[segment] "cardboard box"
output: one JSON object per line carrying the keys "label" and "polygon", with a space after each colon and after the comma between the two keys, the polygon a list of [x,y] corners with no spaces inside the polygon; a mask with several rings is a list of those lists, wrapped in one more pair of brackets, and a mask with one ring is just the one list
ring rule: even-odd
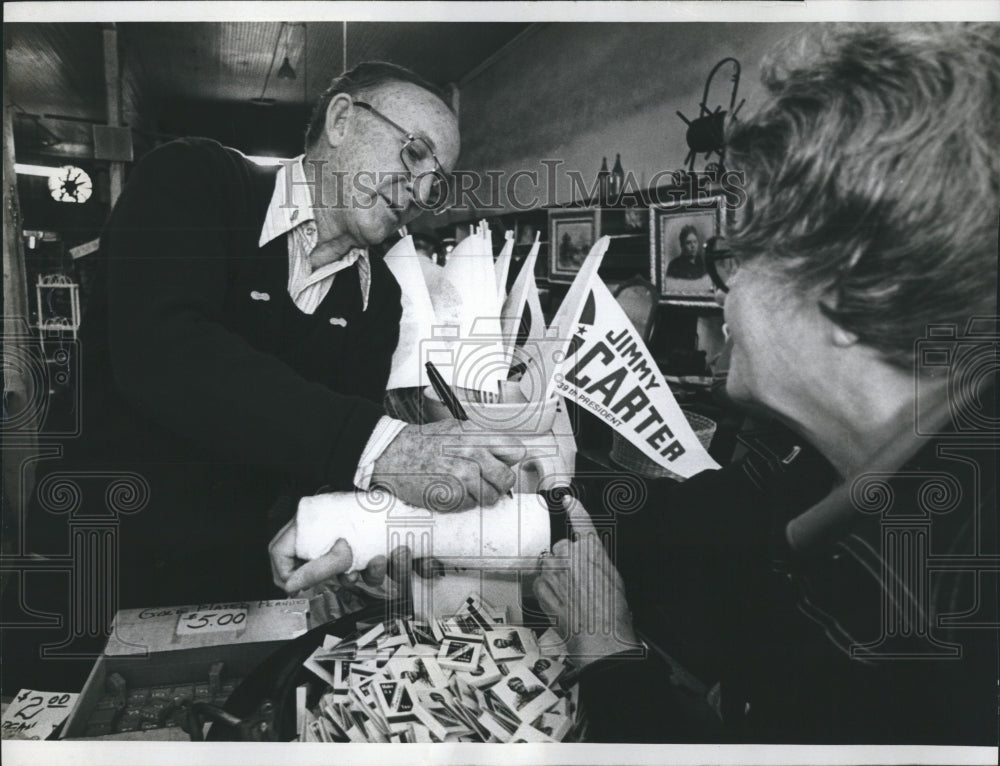
{"label": "cardboard box", "polygon": [[[226,679],[243,678],[282,644],[305,633],[308,628],[308,599],[282,599],[247,602],[120,610],[116,615],[105,651],[98,659],[61,733],[63,739],[82,738],[99,703],[105,695],[108,678],[116,672],[123,677],[129,689],[204,684],[214,663],[224,662]],[[173,728],[153,731],[103,735],[98,739],[189,739],[183,731]]]}

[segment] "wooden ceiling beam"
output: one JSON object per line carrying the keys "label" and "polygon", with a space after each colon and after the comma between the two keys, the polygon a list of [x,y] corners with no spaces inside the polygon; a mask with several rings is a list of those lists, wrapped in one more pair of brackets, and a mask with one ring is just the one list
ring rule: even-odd
{"label": "wooden ceiling beam", "polygon": [[[113,24],[109,28],[103,29],[103,48],[105,87],[107,110],[107,125],[114,127],[121,127],[121,83],[118,46],[118,33]],[[110,170],[110,204],[113,208],[124,186],[124,163],[119,161],[109,162]]]}

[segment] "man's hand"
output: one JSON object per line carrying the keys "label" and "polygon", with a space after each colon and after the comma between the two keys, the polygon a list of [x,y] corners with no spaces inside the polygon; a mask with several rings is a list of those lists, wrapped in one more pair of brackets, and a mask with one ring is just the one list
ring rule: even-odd
{"label": "man's hand", "polygon": [[512,436],[490,434],[473,440],[490,446],[473,446],[466,443],[475,435],[469,433],[468,424],[451,419],[423,425],[407,425],[375,462],[371,483],[381,485],[410,505],[441,511],[467,509],[476,505],[491,507],[514,486],[516,476],[511,466],[524,459],[526,452],[520,440]]}
{"label": "man's hand", "polygon": [[638,646],[633,630],[622,579],[607,554],[586,510],[574,498],[566,498],[564,502],[574,533],[575,541],[561,540],[553,547],[553,554],[540,558],[540,574],[532,586],[540,604],[553,620],[566,640],[569,655],[581,668],[602,657]]}
{"label": "man's hand", "polygon": [[[350,568],[353,557],[350,547],[343,539],[339,539],[327,553],[311,561],[303,562],[295,556],[297,533],[296,519],[292,518],[275,536],[268,545],[274,584],[288,593],[293,594],[311,586],[332,579]],[[374,560],[369,565],[369,569],[375,564]]]}

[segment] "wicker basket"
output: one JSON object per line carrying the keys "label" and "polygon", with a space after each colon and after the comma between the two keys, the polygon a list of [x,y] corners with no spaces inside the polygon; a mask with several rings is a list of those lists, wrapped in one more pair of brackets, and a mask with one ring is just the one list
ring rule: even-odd
{"label": "wicker basket", "polygon": [[[680,476],[654,462],[616,431],[613,435],[612,448],[610,452],[610,459],[621,467],[646,478],[669,478],[680,479]],[[717,426],[716,422],[705,416],[694,412],[684,411],[689,424],[703,447],[707,450],[714,436]]]}

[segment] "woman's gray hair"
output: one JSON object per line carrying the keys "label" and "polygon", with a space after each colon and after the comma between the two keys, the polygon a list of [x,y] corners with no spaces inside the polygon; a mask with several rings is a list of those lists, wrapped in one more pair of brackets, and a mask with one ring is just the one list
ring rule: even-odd
{"label": "woman's gray hair", "polygon": [[826,315],[899,366],[912,366],[914,343],[930,324],[955,323],[961,331],[970,316],[996,313],[998,212],[1000,208],[1000,36],[996,25],[942,24],[894,25],[829,26],[820,33],[798,38],[765,63],[762,78],[769,97],[753,116],[733,126],[728,141],[728,165],[746,174],[747,202],[728,240],[737,259],[765,258],[778,266],[805,293],[821,295],[820,306]]}

